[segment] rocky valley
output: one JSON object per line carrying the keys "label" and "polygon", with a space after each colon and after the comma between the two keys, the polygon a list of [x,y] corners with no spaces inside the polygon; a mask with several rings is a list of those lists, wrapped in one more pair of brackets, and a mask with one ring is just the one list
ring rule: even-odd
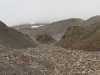
{"label": "rocky valley", "polygon": [[[0,75],[99,75],[100,73],[100,22],[99,20],[100,16],[96,16],[86,20],[87,21],[81,19],[75,18],[73,18],[61,21],[55,22],[50,24],[46,24],[37,28],[29,28],[33,25],[28,26],[26,24],[24,28],[23,26],[25,25],[13,27],[7,27],[4,23],[0,21]],[[18,28],[20,29],[15,29]]]}

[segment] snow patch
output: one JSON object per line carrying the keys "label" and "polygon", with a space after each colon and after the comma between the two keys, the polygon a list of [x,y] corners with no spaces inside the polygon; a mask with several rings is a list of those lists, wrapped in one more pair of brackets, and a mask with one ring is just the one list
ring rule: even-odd
{"label": "snow patch", "polygon": [[31,26],[31,28],[38,28],[40,26]]}
{"label": "snow patch", "polygon": [[15,29],[19,29],[21,28],[17,28]]}
{"label": "snow patch", "polygon": [[44,25],[40,25],[38,26],[42,26]]}
{"label": "snow patch", "polygon": [[31,26],[31,28],[37,28],[41,26],[44,26],[42,25],[33,25],[35,26]]}
{"label": "snow patch", "polygon": [[80,26],[82,25],[77,25]]}

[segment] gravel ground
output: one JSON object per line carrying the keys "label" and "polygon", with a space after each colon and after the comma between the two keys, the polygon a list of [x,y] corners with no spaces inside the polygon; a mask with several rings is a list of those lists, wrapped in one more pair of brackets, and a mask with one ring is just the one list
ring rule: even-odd
{"label": "gravel ground", "polygon": [[69,50],[59,47],[55,46],[52,44],[53,45],[43,44],[39,44],[38,47],[34,48],[23,49],[21,50],[14,49],[12,50],[8,50],[0,52],[0,75],[100,75],[100,52],[98,51],[92,51],[94,52],[79,50]]}

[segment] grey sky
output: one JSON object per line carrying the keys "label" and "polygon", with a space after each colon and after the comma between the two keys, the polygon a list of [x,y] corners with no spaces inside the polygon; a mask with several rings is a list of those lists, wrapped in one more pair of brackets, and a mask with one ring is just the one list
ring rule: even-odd
{"label": "grey sky", "polygon": [[0,0],[0,20],[7,24],[9,26],[25,23],[33,23],[44,22],[48,23],[60,20],[71,18],[77,18],[88,19],[88,18],[96,15],[100,15],[100,0]]}

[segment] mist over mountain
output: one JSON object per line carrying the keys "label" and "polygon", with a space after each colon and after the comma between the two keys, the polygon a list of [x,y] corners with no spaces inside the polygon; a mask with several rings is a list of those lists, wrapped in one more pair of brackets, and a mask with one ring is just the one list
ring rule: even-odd
{"label": "mist over mountain", "polygon": [[92,16],[99,15],[100,13],[100,9],[97,8],[100,7],[100,1],[98,0],[79,0],[75,1],[71,0],[43,0],[40,1],[40,0],[12,0],[0,0],[0,11],[1,9],[0,16],[0,20],[2,20],[6,25],[11,26],[17,25],[19,24],[32,23],[36,24],[34,23],[50,23],[65,19],[72,18],[80,18],[85,20]]}

